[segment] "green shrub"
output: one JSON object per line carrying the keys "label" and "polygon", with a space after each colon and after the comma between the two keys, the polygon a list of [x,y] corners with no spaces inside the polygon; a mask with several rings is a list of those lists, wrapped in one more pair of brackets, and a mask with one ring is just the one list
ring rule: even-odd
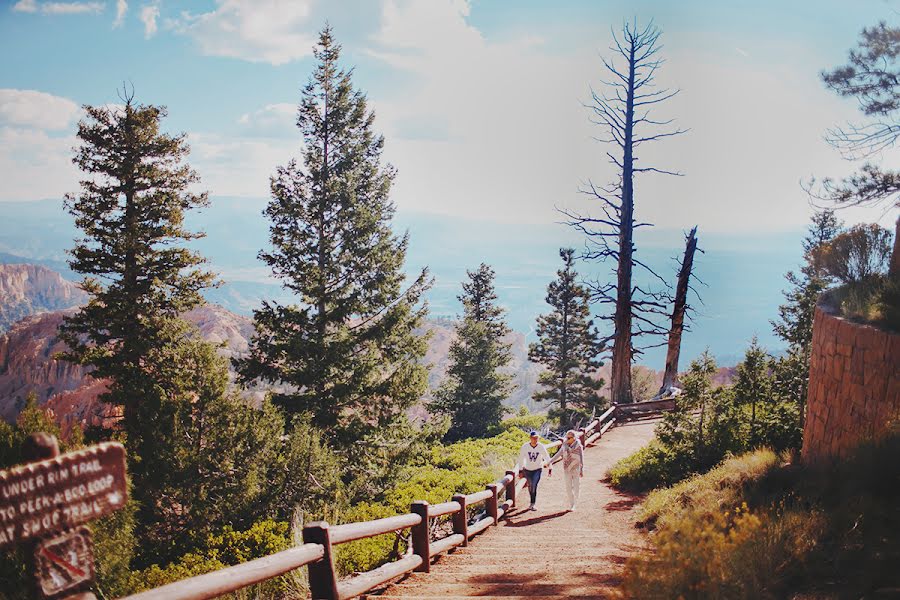
{"label": "green shrub", "polygon": [[[200,549],[185,554],[175,561],[163,567],[155,564],[143,569],[130,572],[117,587],[117,595],[133,593],[156,587],[272,554],[288,548],[292,545],[292,540],[289,523],[265,520],[256,523],[246,530],[237,531],[227,525],[220,533],[210,535]],[[283,576],[262,584],[257,591],[264,595],[276,595],[280,592],[292,588],[290,576]]]}
{"label": "green shrub", "polygon": [[729,459],[713,470],[649,495],[640,514],[644,525],[655,528],[651,548],[627,561],[623,585],[626,595],[638,598],[730,599],[814,597],[843,598],[878,597],[878,591],[900,588],[900,512],[896,511],[900,501],[900,433],[859,449],[854,456],[822,470],[784,463],[787,457],[764,449]]}
{"label": "green shrub", "polygon": [[[406,543],[394,533],[374,537],[351,542],[338,546],[335,551],[335,565],[339,573],[344,576],[357,572],[364,572],[375,568],[388,561],[396,558],[406,550]],[[351,523],[378,519],[397,515],[398,511],[391,507],[374,503],[362,502],[343,512],[340,519],[341,523]],[[401,512],[408,512],[408,508]]]}
{"label": "green shrub", "polygon": [[684,477],[686,466],[678,465],[679,457],[677,453],[655,441],[620,460],[609,469],[608,476],[612,485],[621,489],[638,492],[643,491],[664,485],[671,485]]}

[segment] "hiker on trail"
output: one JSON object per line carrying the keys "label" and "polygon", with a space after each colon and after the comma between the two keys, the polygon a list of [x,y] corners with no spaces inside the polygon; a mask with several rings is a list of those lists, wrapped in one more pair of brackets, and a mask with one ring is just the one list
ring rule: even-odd
{"label": "hiker on trail", "polygon": [[538,432],[534,431],[530,431],[530,441],[525,443],[520,449],[519,458],[519,465],[528,484],[531,502],[529,510],[537,510],[536,505],[538,483],[539,483],[544,466],[548,465],[551,459],[550,455],[544,445],[539,442]]}
{"label": "hiker on trail", "polygon": [[569,430],[558,451],[550,462],[550,470],[548,474],[552,474],[552,464],[562,461],[563,465],[565,485],[569,504],[569,510],[574,512],[580,491],[580,480],[583,476],[584,458],[584,449],[574,430]]}

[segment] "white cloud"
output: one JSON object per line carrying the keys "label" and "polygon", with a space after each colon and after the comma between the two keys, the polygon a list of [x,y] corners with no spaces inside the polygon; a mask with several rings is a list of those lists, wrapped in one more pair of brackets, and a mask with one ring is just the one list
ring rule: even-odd
{"label": "white cloud", "polygon": [[37,5],[35,0],[20,0],[13,6],[12,10],[19,12],[33,13],[37,11]]}
{"label": "white cloud", "polygon": [[52,137],[40,130],[0,126],[0,178],[4,182],[0,189],[0,201],[25,200],[47,198],[61,198],[63,194],[77,190],[78,180],[78,171],[72,163],[72,149],[76,141],[74,136]]}
{"label": "white cloud", "polygon": [[[597,52],[607,55],[608,32],[564,52],[548,50],[533,36],[487,38],[467,21],[468,3],[457,0],[414,2],[387,0],[371,54],[415,79],[412,85],[396,87],[392,95],[372,99],[379,115],[375,125],[386,134],[385,155],[399,170],[394,197],[401,208],[510,222],[553,222],[561,219],[554,206],[593,210],[576,190],[588,177],[601,184],[616,176],[603,153],[609,148],[591,138],[604,135],[581,104],[590,98],[589,85],[602,88],[603,67]],[[805,225],[811,210],[799,181],[814,174],[841,174],[851,170],[822,140],[822,131],[852,114],[852,108],[823,91],[815,70],[792,64],[767,65],[736,53],[715,53],[712,40],[663,35],[666,63],[659,76],[664,84],[683,88],[683,93],[654,111],[657,118],[675,117],[691,133],[639,148],[642,163],[684,171],[685,178],[645,175],[636,181],[638,216],[665,228],[683,228],[697,223],[705,231],[786,230]],[[751,57],[757,47],[742,46]]]}
{"label": "white cloud", "polygon": [[89,13],[101,13],[105,7],[103,2],[44,2],[39,4],[34,0],[20,0],[13,6],[13,10],[19,12],[34,13],[39,11],[43,14],[48,15],[80,14]]}
{"label": "white cloud", "polygon": [[289,103],[268,104],[255,112],[244,114],[238,119],[238,123],[244,132],[254,136],[291,137],[297,138],[298,134],[295,124],[297,116],[297,105]]}
{"label": "white cloud", "polygon": [[145,38],[148,39],[154,36],[158,29],[157,21],[160,11],[158,3],[145,4],[141,9],[139,16],[140,19],[144,25]]}
{"label": "white cloud", "polygon": [[75,144],[74,123],[81,114],[80,106],[72,100],[33,90],[0,89],[0,180],[3,184],[0,188],[0,200],[23,200],[58,197],[77,188],[79,174],[71,162],[73,148]]}
{"label": "white cloud", "polygon": [[283,165],[298,155],[299,145],[296,140],[275,140],[271,138],[234,138],[216,134],[195,132],[188,135],[191,152],[187,159],[191,166],[197,170],[201,178],[198,189],[209,190],[213,195],[229,196],[265,197],[269,195],[269,178],[275,171],[276,165]]}
{"label": "white cloud", "polygon": [[320,24],[310,24],[310,13],[314,0],[218,0],[215,10],[200,14],[183,13],[180,19],[173,21],[173,26],[177,31],[191,36],[205,55],[237,58],[253,62],[263,62],[275,65],[284,64],[309,55],[316,38],[309,32]]}
{"label": "white cloud", "polygon": [[63,14],[101,13],[104,9],[104,4],[101,2],[46,2],[41,5],[41,13],[54,15]]}
{"label": "white cloud", "polygon": [[126,0],[117,0],[116,5],[116,16],[113,25],[114,28],[120,27],[124,22],[125,17],[127,13],[128,8],[128,4]]}
{"label": "white cloud", "polygon": [[49,130],[62,130],[67,128],[76,120],[80,113],[79,105],[68,99],[33,90],[5,89],[0,89],[0,125],[4,125],[16,127],[28,127]]}

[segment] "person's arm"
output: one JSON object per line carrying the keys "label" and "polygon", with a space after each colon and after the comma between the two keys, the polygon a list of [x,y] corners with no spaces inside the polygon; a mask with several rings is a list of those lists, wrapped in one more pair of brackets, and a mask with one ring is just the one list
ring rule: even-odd
{"label": "person's arm", "polygon": [[581,467],[580,468],[580,476],[583,476],[584,468],[584,447],[580,442],[578,446],[578,451],[580,462]]}
{"label": "person's arm", "polygon": [[544,444],[540,444],[541,451],[544,462],[549,466],[551,461],[551,458],[547,449],[545,445]]}
{"label": "person's arm", "polygon": [[[552,466],[554,464],[563,460],[564,454],[564,443],[559,446],[557,453],[551,457],[548,463],[548,466]],[[550,452],[547,452],[548,457]]]}

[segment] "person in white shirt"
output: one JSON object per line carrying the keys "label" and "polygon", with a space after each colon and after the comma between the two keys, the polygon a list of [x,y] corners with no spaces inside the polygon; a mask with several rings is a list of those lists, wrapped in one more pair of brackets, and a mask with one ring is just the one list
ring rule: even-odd
{"label": "person in white shirt", "polygon": [[529,509],[533,511],[536,510],[537,491],[543,468],[550,464],[551,458],[545,446],[539,442],[538,432],[534,431],[530,431],[530,441],[525,443],[520,450],[518,463],[521,470],[528,483],[531,503]]}
{"label": "person in white shirt", "polygon": [[559,450],[550,462],[551,469],[549,474],[552,474],[552,465],[560,461],[563,463],[564,477],[569,506],[568,510],[574,512],[580,491],[580,480],[583,476],[584,459],[583,446],[578,439],[574,430],[569,430],[566,434],[565,438],[561,445]]}

